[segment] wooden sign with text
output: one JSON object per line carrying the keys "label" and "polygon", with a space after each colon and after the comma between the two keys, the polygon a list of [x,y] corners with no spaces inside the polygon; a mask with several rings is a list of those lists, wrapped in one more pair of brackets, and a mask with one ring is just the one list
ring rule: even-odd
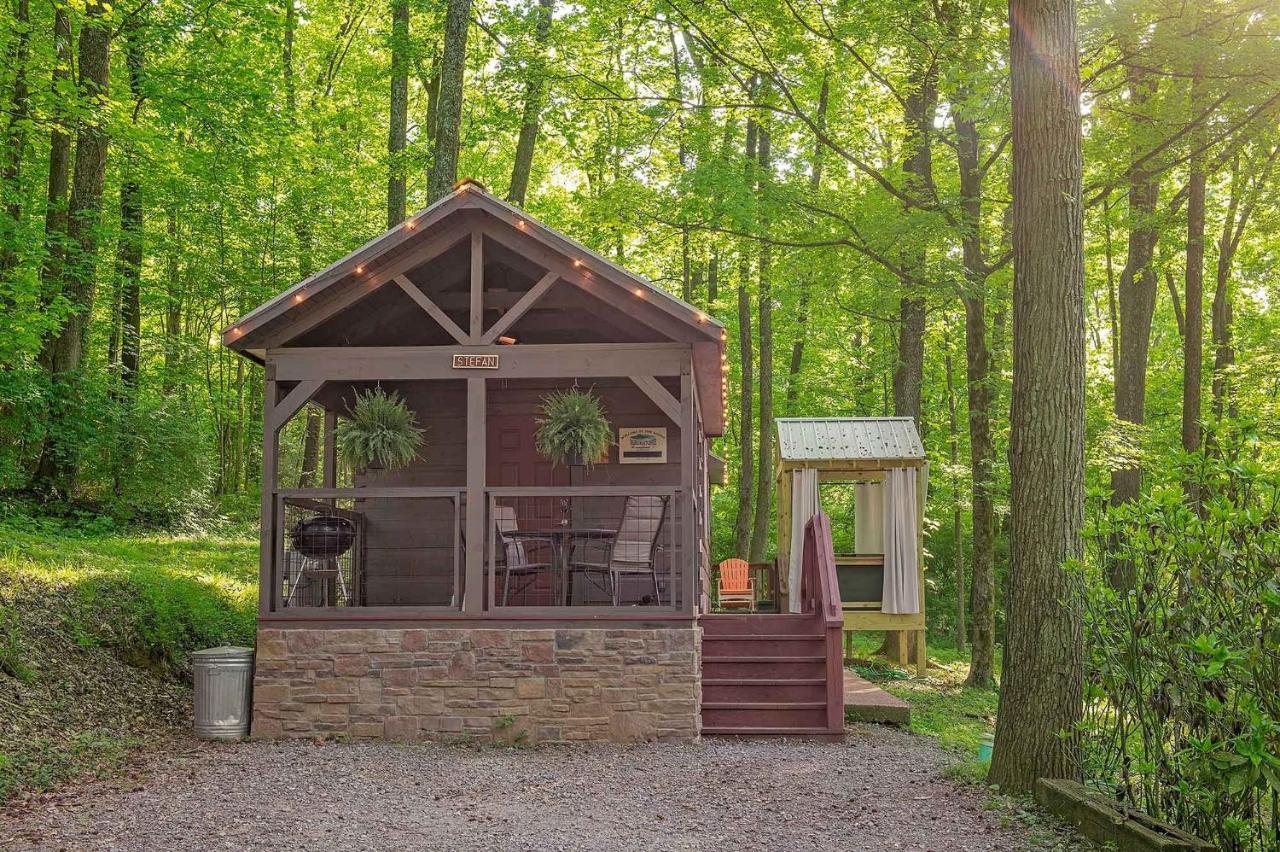
{"label": "wooden sign with text", "polygon": [[495,354],[452,354],[452,368],[457,369],[499,369],[499,355]]}

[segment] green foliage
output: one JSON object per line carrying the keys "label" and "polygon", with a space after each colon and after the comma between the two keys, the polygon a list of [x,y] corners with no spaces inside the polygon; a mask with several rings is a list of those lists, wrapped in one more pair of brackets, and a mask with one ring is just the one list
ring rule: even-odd
{"label": "green foliage", "polygon": [[424,430],[417,426],[417,418],[397,392],[387,393],[378,387],[359,394],[349,412],[350,417],[339,422],[336,430],[340,457],[352,470],[362,472],[371,466],[392,470],[406,466],[413,461],[424,442]]}
{"label": "green foliage", "polygon": [[593,392],[572,388],[565,390],[552,392],[543,398],[535,439],[536,448],[544,457],[556,464],[593,464],[612,444],[612,431],[601,401]]}
{"label": "green foliage", "polygon": [[151,743],[186,724],[191,651],[223,644],[253,645],[256,619],[256,541],[248,537],[127,535],[111,530],[112,522],[99,516],[72,522],[21,515],[9,507],[0,533],[0,696],[0,800],[20,790],[43,790],[74,778],[111,772],[137,747]]}
{"label": "green foliage", "polygon": [[[1089,533],[1091,559],[1078,573],[1085,600],[1088,659],[1086,738],[1090,778],[1122,800],[1232,850],[1273,848],[1272,820],[1280,783],[1280,528],[1280,479],[1253,460],[1251,444],[1225,432],[1214,437],[1215,454],[1185,458],[1182,471],[1204,496],[1200,512],[1188,502],[1180,487],[1160,487],[1135,503],[1096,512]],[[1133,584],[1114,588],[1105,580],[1111,573],[1133,577]]]}

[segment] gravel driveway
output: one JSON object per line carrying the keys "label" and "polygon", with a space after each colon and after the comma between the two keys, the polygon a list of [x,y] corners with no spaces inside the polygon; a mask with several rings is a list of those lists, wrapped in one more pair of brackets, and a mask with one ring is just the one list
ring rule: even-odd
{"label": "gravel driveway", "polygon": [[854,727],[844,743],[708,739],[696,744],[570,747],[517,750],[427,744],[255,742],[226,746],[200,745],[148,768],[138,780],[89,786],[73,794],[37,801],[0,822],[0,849],[218,850],[225,849],[531,850],[726,849],[849,850],[1001,850],[1085,847],[1055,838],[1005,810],[989,810],[983,791],[958,786],[940,775],[948,759],[929,741],[882,727]]}

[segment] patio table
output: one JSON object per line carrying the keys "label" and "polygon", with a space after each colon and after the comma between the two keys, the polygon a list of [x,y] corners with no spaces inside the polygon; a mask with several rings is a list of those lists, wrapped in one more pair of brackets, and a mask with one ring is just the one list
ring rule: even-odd
{"label": "patio table", "polygon": [[575,527],[567,526],[555,526],[553,527],[513,530],[502,534],[508,538],[529,541],[547,541],[551,550],[553,570],[556,574],[564,596],[564,605],[570,606],[572,590],[569,583],[569,560],[573,544],[580,539],[595,540],[606,542],[611,540],[617,536],[617,530],[608,528]]}

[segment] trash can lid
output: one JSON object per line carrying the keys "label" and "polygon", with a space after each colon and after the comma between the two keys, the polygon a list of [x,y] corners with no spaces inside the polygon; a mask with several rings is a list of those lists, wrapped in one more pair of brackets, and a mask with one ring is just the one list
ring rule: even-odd
{"label": "trash can lid", "polygon": [[193,652],[192,657],[203,661],[236,660],[236,661],[245,660],[253,656],[253,649],[239,646],[221,646],[216,648],[204,649]]}

